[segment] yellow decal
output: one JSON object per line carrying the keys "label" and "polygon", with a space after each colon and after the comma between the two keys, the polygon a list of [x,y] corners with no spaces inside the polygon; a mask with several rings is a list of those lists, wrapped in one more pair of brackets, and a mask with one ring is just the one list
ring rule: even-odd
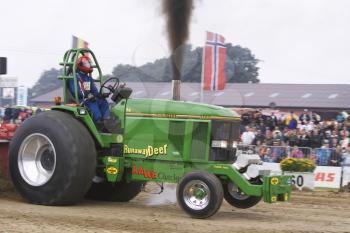
{"label": "yellow decal", "polygon": [[107,169],[107,173],[110,174],[114,175],[118,173],[118,169],[114,167],[108,167]]}
{"label": "yellow decal", "polygon": [[277,185],[279,183],[279,179],[277,177],[273,177],[271,180],[271,184],[273,185]]}
{"label": "yellow decal", "polygon": [[117,161],[117,159],[112,157],[108,157],[107,161],[110,163],[116,163]]}
{"label": "yellow decal", "polygon": [[220,165],[214,165],[214,168],[219,169],[228,169],[228,167]]}
{"label": "yellow decal", "polygon": [[132,148],[127,145],[124,145],[124,154],[136,154],[143,155],[146,157],[148,157],[160,155],[167,155],[167,149],[168,145],[167,144],[163,144],[165,145],[158,147],[150,146],[150,145],[146,148]]}
{"label": "yellow decal", "polygon": [[271,199],[272,202],[276,202],[277,201],[277,197],[276,196],[272,196]]}
{"label": "yellow decal", "polygon": [[123,135],[119,134],[118,134],[116,138],[117,143],[122,143],[123,141]]}

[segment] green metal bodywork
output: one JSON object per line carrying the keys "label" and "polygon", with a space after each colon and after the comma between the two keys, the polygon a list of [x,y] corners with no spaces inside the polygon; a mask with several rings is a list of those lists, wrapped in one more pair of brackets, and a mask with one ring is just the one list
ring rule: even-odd
{"label": "green metal bodywork", "polygon": [[[78,106],[64,105],[52,107],[52,110],[56,110],[68,112],[85,124],[96,142],[96,147],[108,149],[114,145],[119,145],[123,148],[119,154],[99,154],[99,168],[109,182],[117,182],[123,179],[130,181],[150,181],[176,183],[186,174],[195,170],[201,170],[217,175],[223,182],[233,181],[246,195],[257,196],[263,196],[266,202],[284,201],[289,200],[291,190],[290,177],[286,176],[264,176],[262,185],[255,185],[246,180],[241,173],[232,167],[232,162],[214,161],[210,160],[212,121],[222,121],[239,122],[239,115],[232,111],[221,107],[203,104],[179,101],[142,99],[122,99],[111,108],[111,113],[120,123],[123,134],[105,134],[98,131],[89,113],[84,107]],[[65,54],[65,61],[61,64],[65,65],[69,59],[74,68],[77,57],[70,53],[80,53],[82,50],[74,50]],[[68,78],[64,69],[63,80]],[[100,72],[97,61],[95,61],[96,66]],[[195,133],[200,136],[194,138]],[[74,72],[71,78],[75,78]]]}

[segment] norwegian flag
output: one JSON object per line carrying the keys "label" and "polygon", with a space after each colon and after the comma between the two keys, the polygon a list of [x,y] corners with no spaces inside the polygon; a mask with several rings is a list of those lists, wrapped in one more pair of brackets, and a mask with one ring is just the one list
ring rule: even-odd
{"label": "norwegian flag", "polygon": [[224,90],[226,81],[224,68],[226,60],[226,55],[225,38],[218,34],[211,32],[206,32],[206,41],[205,45],[203,49],[203,55],[202,78],[202,86],[204,90]]}

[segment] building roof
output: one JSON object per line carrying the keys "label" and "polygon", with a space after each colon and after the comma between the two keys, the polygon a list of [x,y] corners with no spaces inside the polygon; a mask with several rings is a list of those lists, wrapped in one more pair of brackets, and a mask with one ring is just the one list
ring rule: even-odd
{"label": "building roof", "polygon": [[[340,109],[350,109],[350,85],[340,84],[264,84],[234,83],[229,83],[223,91],[204,91],[202,98],[202,102],[217,105],[229,107],[268,107],[275,106],[278,108],[317,108]],[[147,82],[143,83],[137,82],[131,82],[126,85],[132,88],[133,92],[131,98],[172,99],[172,87],[171,83],[161,82]],[[181,83],[181,100],[196,102],[201,102],[201,83]],[[55,96],[62,96],[62,87],[46,94],[36,97],[31,100],[34,103],[44,103],[53,102]]]}

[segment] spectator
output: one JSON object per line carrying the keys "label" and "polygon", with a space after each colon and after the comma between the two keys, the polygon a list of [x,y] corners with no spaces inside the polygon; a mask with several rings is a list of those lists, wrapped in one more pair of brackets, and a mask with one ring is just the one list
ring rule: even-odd
{"label": "spectator", "polygon": [[10,122],[12,118],[12,108],[8,107],[5,109],[4,116],[4,122]]}
{"label": "spectator", "polygon": [[240,131],[241,131],[242,134],[245,130],[245,127],[248,126],[251,122],[250,114],[247,112],[246,112],[242,114],[241,117],[241,126],[242,126]]}
{"label": "spectator", "polygon": [[243,145],[251,145],[254,139],[255,139],[255,135],[252,128],[249,125],[248,127],[247,125],[246,130],[241,136],[241,140]]}
{"label": "spectator", "polygon": [[294,146],[290,154],[290,157],[295,158],[304,158],[304,155],[300,149],[296,146]]}
{"label": "spectator", "polygon": [[273,133],[270,131],[272,130],[266,130],[266,135],[265,133],[266,139],[265,137],[265,142],[267,146],[273,146],[273,140],[274,142]]}
{"label": "spectator", "polygon": [[340,123],[344,122],[345,119],[342,112],[339,112],[337,116],[336,115],[336,120],[339,124]]}
{"label": "spectator", "polygon": [[265,160],[263,159],[267,156],[268,152],[268,149],[265,143],[259,148],[259,155],[264,162]]}
{"label": "spectator", "polygon": [[343,152],[342,156],[342,160],[341,165],[344,166],[350,166],[350,147],[347,147]]}
{"label": "spectator", "polygon": [[278,123],[278,119],[273,111],[271,114],[271,119],[273,127],[273,128],[277,127]]}
{"label": "spectator", "polygon": [[339,145],[338,142],[337,138],[331,138],[329,145],[329,148],[335,148]]}
{"label": "spectator", "polygon": [[320,148],[322,144],[322,137],[320,135],[318,130],[316,129],[312,131],[310,141],[311,148]]}
{"label": "spectator", "polygon": [[259,141],[261,145],[265,140],[265,138],[264,133],[263,135],[260,129],[258,129],[253,142],[253,145],[258,145],[257,141],[258,143]]}
{"label": "spectator", "polygon": [[330,154],[330,152],[328,144],[324,144],[320,149],[317,149],[316,157],[317,165],[323,166],[327,166],[329,162]]}
{"label": "spectator", "polygon": [[301,134],[298,138],[297,146],[302,147],[311,147],[311,143],[310,136],[305,132],[307,131],[303,130],[302,129]]}
{"label": "spectator", "polygon": [[293,118],[289,121],[288,128],[291,129],[296,129],[298,124],[297,120],[294,118]]}
{"label": "spectator", "polygon": [[301,123],[303,125],[310,121],[310,117],[308,113],[308,110],[306,109],[304,109],[303,113],[299,116],[299,120]]}
{"label": "spectator", "polygon": [[272,148],[267,148],[266,155],[264,157],[263,161],[266,162],[276,162],[277,160],[277,154],[273,152],[274,151],[270,149]]}
{"label": "spectator", "polygon": [[317,125],[321,122],[321,118],[320,115],[316,114],[318,113],[313,112],[311,115],[311,121],[316,125]]}
{"label": "spectator", "polygon": [[343,138],[340,140],[340,144],[342,148],[346,148],[348,147],[350,142],[349,135],[349,131],[345,131],[345,133],[343,133],[341,137]]}
{"label": "spectator", "polygon": [[317,159],[316,150],[312,150],[309,158],[311,160],[316,164],[317,164]]}
{"label": "spectator", "polygon": [[291,133],[289,135],[289,146],[293,147],[297,145],[298,139],[297,131],[296,130],[292,130],[290,131]]}
{"label": "spectator", "polygon": [[273,146],[281,146],[282,140],[282,135],[280,131],[279,130],[275,130],[277,131],[274,131],[273,136]]}
{"label": "spectator", "polygon": [[263,122],[261,122],[256,126],[258,131],[259,129],[263,135],[264,134],[266,133],[266,129],[268,129]]}
{"label": "spectator", "polygon": [[299,118],[295,115],[293,111],[292,110],[285,120],[285,125],[290,129],[296,129],[297,127],[297,122],[298,124],[297,119]]}
{"label": "spectator", "polygon": [[341,146],[338,146],[332,150],[331,151],[329,162],[329,166],[340,166],[340,164],[342,160],[342,150]]}

